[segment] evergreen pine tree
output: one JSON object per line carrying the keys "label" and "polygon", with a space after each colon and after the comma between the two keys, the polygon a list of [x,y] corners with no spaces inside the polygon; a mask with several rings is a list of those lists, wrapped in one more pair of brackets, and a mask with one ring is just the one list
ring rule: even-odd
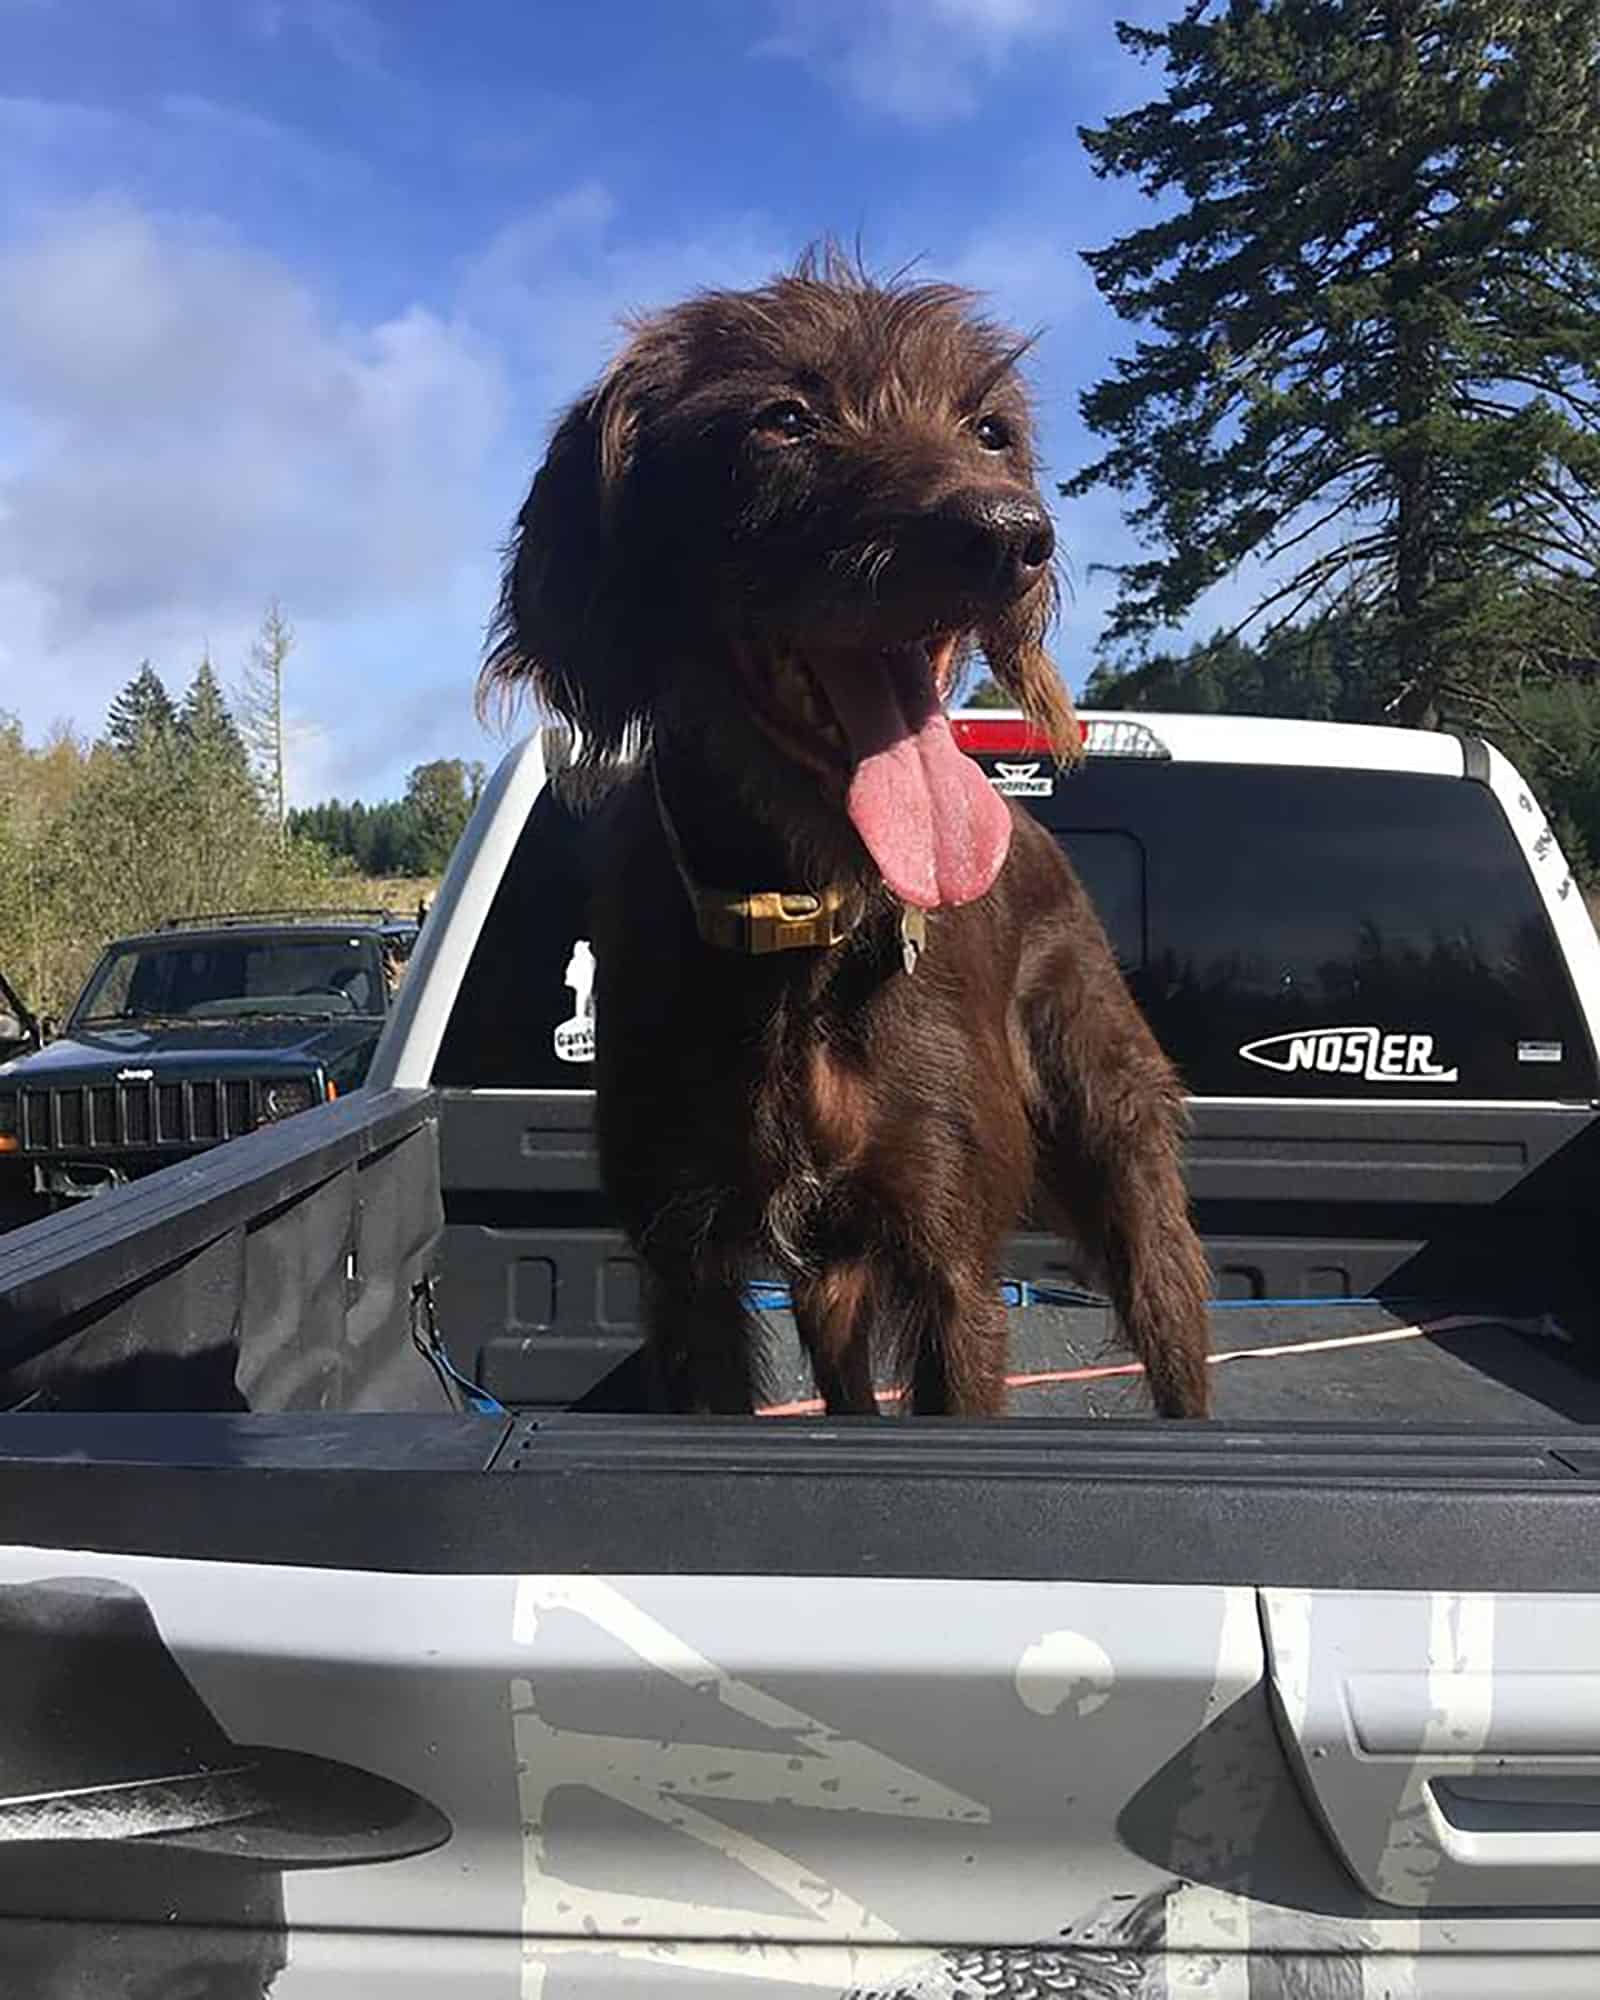
{"label": "evergreen pine tree", "polygon": [[1600,0],[1194,0],[1168,28],[1118,27],[1123,45],[1166,66],[1165,95],[1081,134],[1099,176],[1135,179],[1167,212],[1086,258],[1101,291],[1123,318],[1141,324],[1139,344],[1081,401],[1085,421],[1110,447],[1061,489],[1077,496],[1104,482],[1132,496],[1128,515],[1148,553],[1121,567],[1110,642],[1180,623],[1210,586],[1259,556],[1276,562],[1256,612],[1285,623],[1336,600],[1382,617],[1392,671],[1389,706],[1404,721],[1506,707],[1499,676],[1553,670],[1594,656],[1600,533]]}

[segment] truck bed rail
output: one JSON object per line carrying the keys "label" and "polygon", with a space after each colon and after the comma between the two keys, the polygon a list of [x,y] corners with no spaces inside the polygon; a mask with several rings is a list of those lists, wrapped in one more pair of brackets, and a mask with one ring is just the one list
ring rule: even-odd
{"label": "truck bed rail", "polygon": [[442,1223],[434,1097],[428,1090],[363,1092],[221,1146],[195,1161],[101,1196],[74,1211],[35,1222],[0,1239],[0,1401],[13,1408],[288,1409],[346,1408],[437,1409],[445,1405],[438,1377],[410,1338],[410,1294],[427,1274]]}

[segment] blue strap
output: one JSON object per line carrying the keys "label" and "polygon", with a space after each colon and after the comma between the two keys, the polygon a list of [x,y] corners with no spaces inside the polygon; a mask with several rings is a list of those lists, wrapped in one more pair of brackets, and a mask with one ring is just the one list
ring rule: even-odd
{"label": "blue strap", "polygon": [[[1228,1298],[1213,1296],[1206,1301],[1212,1310],[1276,1309],[1347,1307],[1382,1309],[1431,1303],[1431,1299],[1389,1295],[1321,1295],[1317,1296]],[[1074,1287],[1004,1277],[998,1285],[1002,1301],[1010,1310],[1035,1306],[1102,1306],[1110,1303],[1103,1295]],[[785,1283],[759,1280],[746,1289],[746,1304],[755,1312],[792,1310],[791,1290]]]}

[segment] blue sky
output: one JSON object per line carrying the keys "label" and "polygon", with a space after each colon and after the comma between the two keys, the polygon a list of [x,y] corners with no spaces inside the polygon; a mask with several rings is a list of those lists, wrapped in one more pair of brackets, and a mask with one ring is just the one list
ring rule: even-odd
{"label": "blue sky", "polygon": [[[1143,213],[1137,193],[1092,179],[1075,131],[1159,87],[1116,46],[1113,18],[1168,19],[1177,0],[640,0],[0,0],[0,700],[37,736],[59,718],[95,732],[109,696],[148,654],[177,688],[206,646],[231,685],[266,600],[279,597],[300,639],[290,664],[291,786],[297,798],[388,794],[425,757],[499,753],[471,714],[473,681],[502,540],[555,412],[599,369],[621,313],[664,303],[701,284],[758,281],[822,232],[860,238],[874,266],[907,261],[985,289],[1000,314],[1045,332],[1033,365],[1049,469],[1065,474],[1089,453],[1076,398],[1130,338],[1100,303],[1076,252],[1106,241]],[[1077,586],[1058,636],[1057,656],[1074,685],[1086,674],[1107,598],[1087,566],[1128,553],[1113,495],[1057,510]]]}

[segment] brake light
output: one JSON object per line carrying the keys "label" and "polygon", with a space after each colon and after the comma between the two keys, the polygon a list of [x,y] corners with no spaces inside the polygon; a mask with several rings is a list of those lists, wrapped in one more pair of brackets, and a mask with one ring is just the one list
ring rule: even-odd
{"label": "brake light", "polygon": [[[1044,732],[1021,717],[956,715],[951,722],[952,732],[959,748],[974,756],[1028,752],[1049,754],[1053,746]],[[1084,724],[1079,721],[1080,736],[1084,731]]]}
{"label": "brake light", "polygon": [[[1045,733],[1019,715],[966,715],[951,717],[951,728],[958,746],[972,756],[1050,754],[1052,747]],[[1079,718],[1079,733],[1086,752],[1089,756],[1164,759],[1172,755],[1163,740],[1146,724],[1139,721],[1088,716]]]}

